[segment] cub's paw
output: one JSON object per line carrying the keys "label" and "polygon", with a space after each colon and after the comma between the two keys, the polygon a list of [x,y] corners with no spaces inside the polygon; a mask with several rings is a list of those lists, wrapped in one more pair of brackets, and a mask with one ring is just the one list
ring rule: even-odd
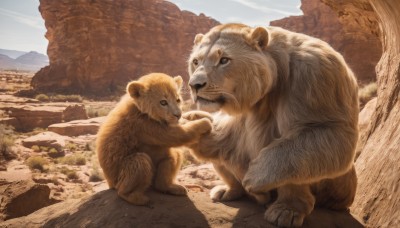
{"label": "cub's paw", "polygon": [[210,196],[213,201],[230,201],[235,200],[239,198],[244,194],[244,190],[242,189],[231,189],[226,185],[218,185],[213,188],[210,193]]}
{"label": "cub's paw", "polygon": [[160,188],[160,187],[157,188],[159,191],[173,195],[183,196],[187,195],[187,190],[184,186],[175,184],[173,184],[167,187]]}
{"label": "cub's paw", "polygon": [[196,128],[196,129],[199,134],[203,134],[208,133],[212,130],[212,125],[211,121],[205,118],[201,118],[203,119],[195,120],[189,123],[193,124],[193,127]]}
{"label": "cub's paw", "polygon": [[196,111],[190,111],[183,114],[182,117],[184,119],[189,120],[191,121],[200,119],[205,118],[209,119],[212,123],[213,120],[212,115],[207,112],[195,110]]}
{"label": "cub's paw", "polygon": [[273,203],[266,211],[264,215],[264,218],[269,222],[277,226],[282,227],[298,227],[302,226],[304,219],[307,214],[306,213],[289,206],[289,205],[282,203]]}

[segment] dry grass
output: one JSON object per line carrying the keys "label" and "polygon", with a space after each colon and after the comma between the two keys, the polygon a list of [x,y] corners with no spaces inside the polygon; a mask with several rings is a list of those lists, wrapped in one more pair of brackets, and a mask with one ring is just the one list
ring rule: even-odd
{"label": "dry grass", "polygon": [[42,102],[77,102],[79,103],[83,101],[83,98],[79,95],[63,95],[59,94],[51,95],[41,94],[39,94],[35,96],[35,100],[36,99]]}
{"label": "dry grass", "polygon": [[40,156],[35,156],[28,158],[26,161],[26,163],[31,170],[35,170],[36,169],[41,171],[42,172],[46,171],[48,169],[47,165],[48,167],[49,162],[44,158]]}
{"label": "dry grass", "polygon": [[358,94],[360,103],[360,107],[363,107],[368,101],[377,96],[377,83],[375,82],[368,84],[361,88],[359,90]]}
{"label": "dry grass", "polygon": [[79,165],[77,166],[85,165],[86,163],[86,159],[84,155],[80,154],[74,154],[72,155],[60,158],[58,160],[59,163],[69,165]]}
{"label": "dry grass", "polygon": [[12,148],[14,145],[14,141],[13,132],[14,134],[13,128],[5,125],[1,125],[0,123],[0,161],[3,160],[8,160],[15,159],[17,156],[13,150]]}

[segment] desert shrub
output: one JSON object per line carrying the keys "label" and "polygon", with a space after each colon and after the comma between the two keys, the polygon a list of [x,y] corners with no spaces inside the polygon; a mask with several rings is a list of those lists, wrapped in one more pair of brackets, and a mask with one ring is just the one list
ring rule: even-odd
{"label": "desert shrub", "polygon": [[59,163],[69,165],[85,165],[86,163],[86,159],[83,155],[79,154],[75,154],[73,155],[67,156],[59,159]]}
{"label": "desert shrub", "polygon": [[86,143],[85,146],[85,151],[88,151],[95,152],[96,147],[95,144],[95,140],[91,140],[91,141]]}
{"label": "desert shrub", "polygon": [[65,149],[69,149],[68,150],[73,152],[77,150],[78,149],[78,145],[77,145],[73,143],[68,143],[65,145]]}
{"label": "desert shrub", "polygon": [[50,99],[51,101],[56,102],[82,102],[83,100],[83,98],[79,95],[62,95],[58,94],[58,95],[51,96]]}
{"label": "desert shrub", "polygon": [[47,167],[46,166],[48,165],[48,161],[44,158],[40,156],[35,156],[28,158],[26,161],[26,163],[31,170],[37,169],[41,171],[41,172],[45,171]]}
{"label": "desert shrub", "polygon": [[68,179],[78,179],[79,178],[75,171],[72,171],[68,173],[67,176]]}
{"label": "desert shrub", "polygon": [[68,179],[77,179],[79,178],[75,171],[73,170],[71,170],[66,167],[61,167],[61,169],[59,171],[65,175],[66,175]]}
{"label": "desert shrub", "polygon": [[104,180],[104,178],[100,172],[98,168],[94,168],[94,170],[93,168],[89,177],[89,181],[92,182],[98,182]]}
{"label": "desert shrub", "polygon": [[16,158],[17,156],[15,153],[12,148],[14,146],[14,142],[13,131],[12,127],[0,124],[0,161],[4,159],[5,160],[10,160]]}
{"label": "desert shrub", "polygon": [[35,96],[35,100],[36,99],[42,102],[49,102],[50,100],[50,98],[45,94],[39,94]]}
{"label": "desert shrub", "polygon": [[47,131],[47,129],[45,128],[35,128],[30,132],[26,133],[27,136],[31,136],[34,135]]}
{"label": "desert shrub", "polygon": [[40,146],[40,151],[48,152],[49,151],[49,147],[44,146]]}
{"label": "desert shrub", "polygon": [[30,148],[35,152],[40,152],[41,151],[39,146],[38,145],[34,145]]}
{"label": "desert shrub", "polygon": [[372,98],[377,96],[377,83],[375,82],[373,82],[359,89],[359,90],[358,94],[361,107],[365,105],[368,101],[372,99]]}
{"label": "desert shrub", "polygon": [[54,148],[50,148],[47,154],[48,154],[48,156],[52,158],[56,158],[61,157],[65,155],[63,151],[58,151],[58,150]]}
{"label": "desert shrub", "polygon": [[107,116],[108,114],[112,109],[112,107],[99,107],[89,106],[87,107],[86,108],[87,116],[90,118],[100,117],[103,116]]}

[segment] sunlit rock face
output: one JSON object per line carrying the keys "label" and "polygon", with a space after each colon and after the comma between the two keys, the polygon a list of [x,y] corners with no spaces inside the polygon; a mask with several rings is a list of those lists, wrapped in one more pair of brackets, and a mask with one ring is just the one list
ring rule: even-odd
{"label": "sunlit rock face", "polygon": [[360,84],[366,84],[376,80],[375,67],[382,53],[381,43],[378,35],[378,31],[371,32],[359,23],[368,23],[362,19],[351,17],[340,10],[335,13],[335,7],[332,9],[328,6],[319,0],[301,0],[301,9],[304,15],[300,16],[293,16],[270,22],[271,26],[278,26],[293,31],[302,33],[319,38],[327,42],[334,48],[342,54],[347,62],[354,72]]}
{"label": "sunlit rock face", "polygon": [[40,70],[33,78],[32,85],[36,90],[99,95],[108,95],[124,89],[125,83],[142,75],[152,72],[164,72],[171,75],[181,75],[187,79],[186,62],[192,46],[194,37],[197,33],[206,32],[218,22],[202,14],[198,16],[188,11],[182,11],[172,3],[161,0],[120,0],[112,1],[90,0],[65,0],[61,1],[41,0],[39,9],[44,19],[47,30],[46,37],[49,41],[48,50],[50,65]]}
{"label": "sunlit rock face", "polygon": [[335,10],[341,16],[340,20],[357,23],[365,30],[375,34],[379,34],[382,44],[383,54],[376,68],[377,73],[378,93],[375,110],[367,130],[362,133],[361,138],[362,151],[356,162],[356,167],[359,179],[359,186],[354,204],[351,211],[360,216],[369,227],[400,227],[400,212],[399,208],[400,202],[400,126],[400,34],[400,1],[394,0],[377,1],[373,0],[323,0]]}

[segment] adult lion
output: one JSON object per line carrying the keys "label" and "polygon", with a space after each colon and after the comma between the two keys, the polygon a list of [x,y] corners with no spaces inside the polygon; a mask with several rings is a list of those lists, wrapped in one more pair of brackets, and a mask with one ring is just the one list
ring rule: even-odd
{"label": "adult lion", "polygon": [[357,180],[353,165],[356,144],[358,137],[358,107],[357,84],[352,72],[346,64],[342,56],[321,40],[275,27],[261,27],[253,28],[240,24],[226,24],[217,26],[204,35],[200,34],[196,36],[189,62],[190,85],[194,99],[200,109],[211,112],[219,111],[223,113],[214,117],[214,128],[211,134],[202,137],[199,143],[192,146],[194,154],[199,158],[213,163],[216,170],[225,182],[227,186],[217,186],[211,192],[212,199],[219,201],[235,200],[247,192],[262,203],[267,202],[270,190],[277,189],[277,198],[267,209],[265,215],[266,220],[279,226],[301,226],[306,215],[310,214],[315,205],[339,210],[348,208],[353,202]]}

